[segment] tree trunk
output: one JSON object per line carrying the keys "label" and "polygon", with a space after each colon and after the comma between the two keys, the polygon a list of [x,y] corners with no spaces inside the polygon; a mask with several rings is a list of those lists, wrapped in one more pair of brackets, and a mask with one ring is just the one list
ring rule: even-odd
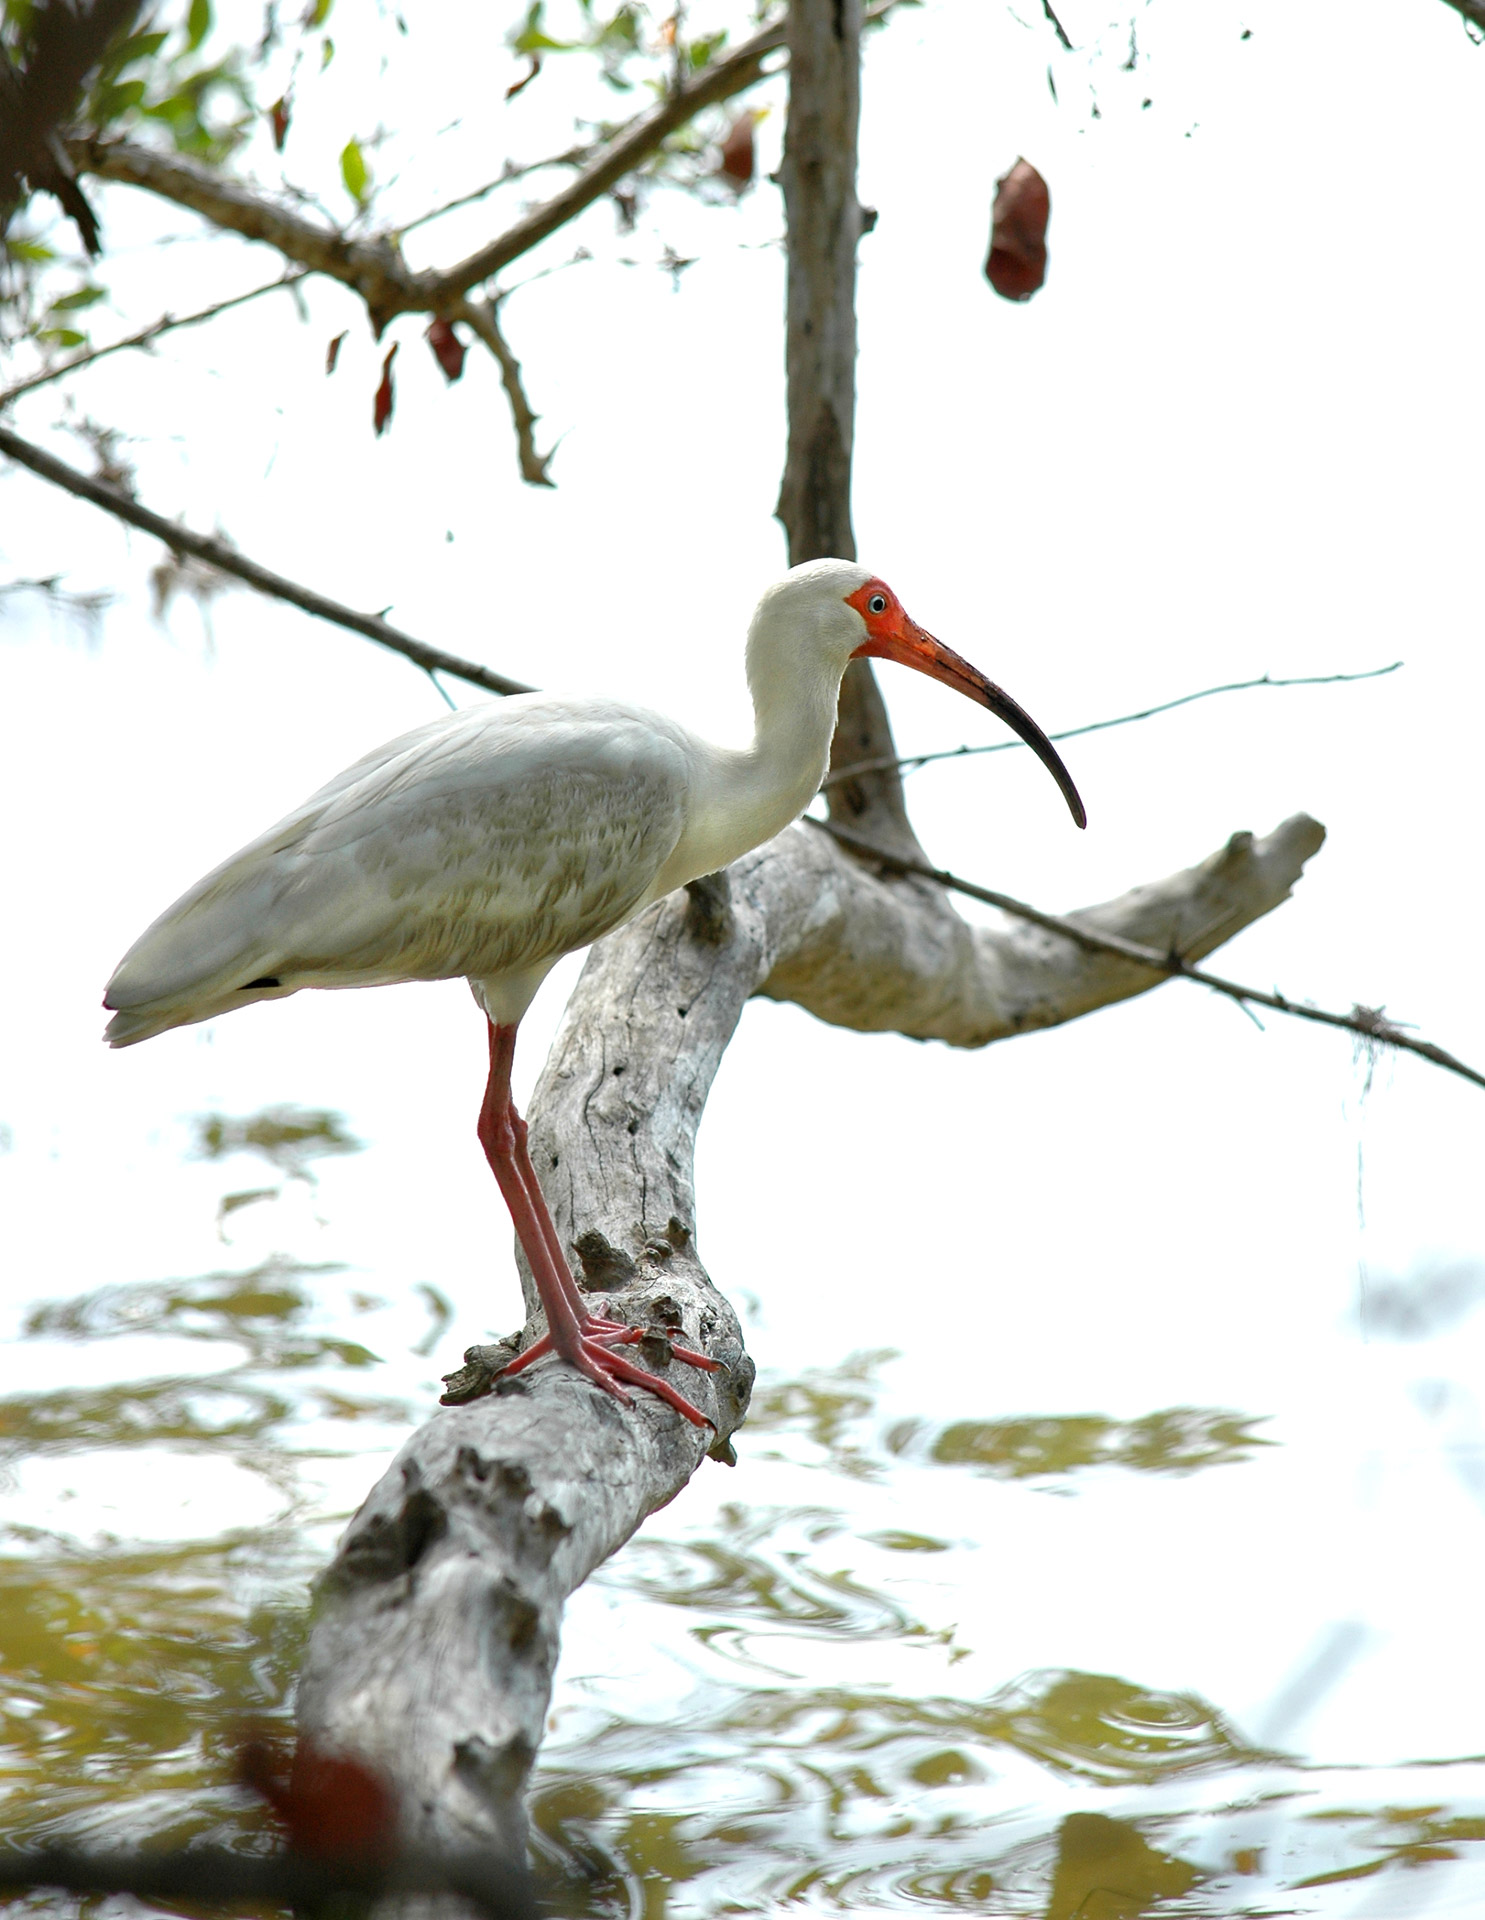
{"label": "tree trunk", "polygon": [[[790,99],[780,183],[785,202],[788,249],[786,312],[787,457],[776,514],[786,529],[790,566],[820,557],[857,558],[851,514],[857,340],[855,304],[856,248],[867,223],[856,194],[860,83],[861,0],[794,0],[789,13]],[[885,767],[832,786],[828,801],[832,818],[902,856],[923,857],[906,812],[899,775]],[[886,708],[869,661],[852,662],[842,685],[830,770],[894,756],[895,750]]]}

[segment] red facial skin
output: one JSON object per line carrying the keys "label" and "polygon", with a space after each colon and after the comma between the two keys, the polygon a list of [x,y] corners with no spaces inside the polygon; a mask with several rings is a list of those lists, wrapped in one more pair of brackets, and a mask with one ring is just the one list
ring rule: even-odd
{"label": "red facial skin", "polygon": [[[1009,695],[911,619],[889,586],[875,577],[844,598],[865,622],[868,638],[852,652],[852,658],[884,658],[911,667],[952,688],[996,713],[1035,751],[1059,784],[1077,826],[1086,827],[1086,812],[1069,773],[1048,737]],[[886,602],[878,612],[870,605],[877,596]]]}

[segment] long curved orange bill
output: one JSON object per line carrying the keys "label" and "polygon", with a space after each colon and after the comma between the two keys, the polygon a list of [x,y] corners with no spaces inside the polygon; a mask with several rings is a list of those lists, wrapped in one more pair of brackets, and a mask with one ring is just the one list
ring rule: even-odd
{"label": "long curved orange bill", "polygon": [[1086,811],[1071,777],[1050,739],[1018,703],[964,659],[906,617],[899,633],[871,638],[855,650],[852,657],[877,657],[891,660],[921,672],[963,694],[997,715],[1037,754],[1059,785],[1078,828],[1086,827]]}

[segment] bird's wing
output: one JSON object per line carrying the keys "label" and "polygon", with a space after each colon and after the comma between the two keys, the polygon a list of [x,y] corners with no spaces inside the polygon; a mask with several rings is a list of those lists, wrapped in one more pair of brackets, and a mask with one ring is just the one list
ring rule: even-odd
{"label": "bird's wing", "polygon": [[467,975],[484,979],[543,966],[622,922],[643,900],[682,832],[691,769],[686,735],[673,722],[620,704],[529,696],[452,713],[365,756],[273,828],[205,877],[154,923],[127,954],[109,985],[104,1004],[119,1011],[108,1036],[118,1045],[277,991]]}

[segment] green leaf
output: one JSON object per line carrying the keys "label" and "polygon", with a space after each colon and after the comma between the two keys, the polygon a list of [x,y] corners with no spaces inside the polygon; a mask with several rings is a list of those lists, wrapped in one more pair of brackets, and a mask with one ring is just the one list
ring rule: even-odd
{"label": "green leaf", "polygon": [[726,28],[701,36],[691,42],[687,51],[689,63],[693,71],[698,71],[710,65],[714,58],[727,43],[728,33]]}
{"label": "green leaf", "polygon": [[6,251],[10,258],[36,264],[44,264],[56,257],[54,250],[43,243],[16,239],[10,239],[5,242]]}
{"label": "green leaf", "polygon": [[335,0],[313,0],[313,4],[305,19],[304,23],[306,30],[313,30],[322,27],[330,14]]}
{"label": "green leaf", "polygon": [[75,311],[89,307],[106,298],[106,290],[96,286],[84,286],[51,302],[49,312]]}
{"label": "green leaf", "polygon": [[524,26],[509,37],[509,46],[517,54],[532,55],[547,51],[570,51],[578,43],[558,41],[547,34],[543,27],[544,0],[532,0],[527,10]]}
{"label": "green leaf", "polygon": [[99,71],[99,85],[106,84],[128,67],[153,58],[169,36],[166,32],[142,32],[129,36],[112,47],[105,56]]}
{"label": "green leaf", "polygon": [[101,127],[139,106],[144,98],[146,87],[144,80],[136,80],[114,83],[100,89],[92,103],[92,118]]}
{"label": "green leaf", "polygon": [[38,338],[66,348],[80,347],[86,344],[86,335],[71,329],[61,328],[49,328],[40,330]]}
{"label": "green leaf", "polygon": [[187,39],[187,50],[193,52],[199,47],[213,26],[213,13],[212,0],[190,0],[186,29]]}
{"label": "green leaf", "polygon": [[328,67],[335,55],[335,44],[332,38],[327,35],[322,43],[321,68],[322,72]]}
{"label": "green leaf", "polygon": [[341,176],[347,190],[359,204],[364,204],[369,182],[369,172],[359,143],[353,138],[346,145],[340,155]]}

